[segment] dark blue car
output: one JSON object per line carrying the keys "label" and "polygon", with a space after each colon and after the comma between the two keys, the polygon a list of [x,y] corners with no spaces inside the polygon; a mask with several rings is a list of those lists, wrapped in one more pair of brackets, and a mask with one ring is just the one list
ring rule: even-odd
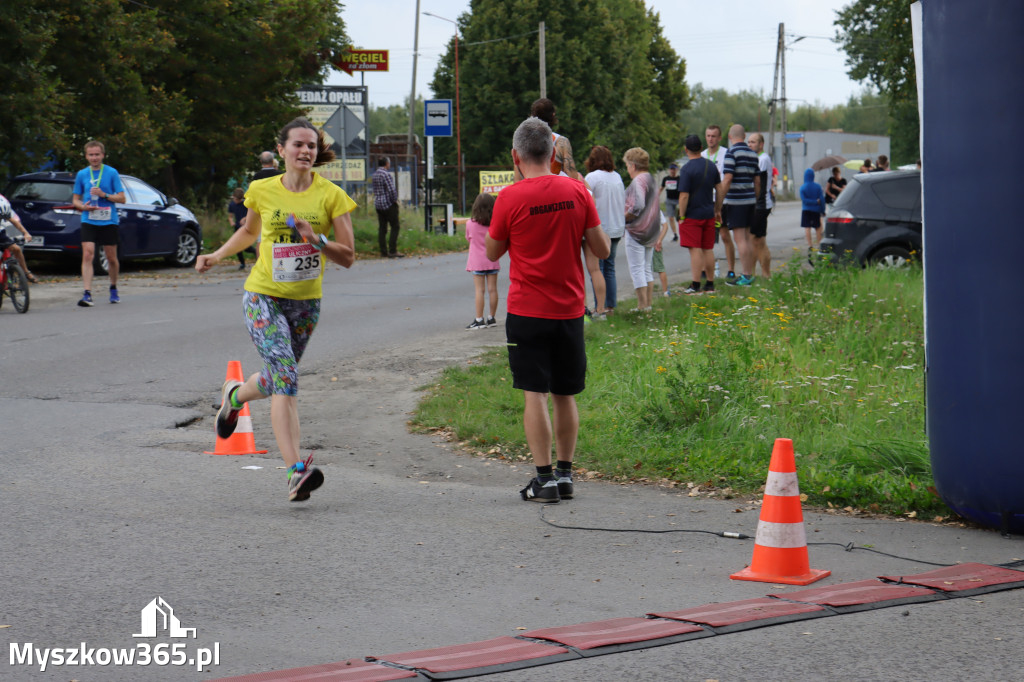
{"label": "dark blue car", "polygon": [[[144,182],[131,176],[121,175],[125,191],[126,202],[117,206],[120,223],[118,257],[122,261],[144,258],[163,257],[176,266],[185,267],[194,265],[202,243],[202,231],[197,219],[191,211]],[[28,258],[65,258],[81,260],[80,213],[71,207],[75,175],[64,172],[40,172],[14,177],[4,193],[33,239],[23,247]],[[95,266],[98,273],[106,273],[106,259],[102,249],[97,249]]]}

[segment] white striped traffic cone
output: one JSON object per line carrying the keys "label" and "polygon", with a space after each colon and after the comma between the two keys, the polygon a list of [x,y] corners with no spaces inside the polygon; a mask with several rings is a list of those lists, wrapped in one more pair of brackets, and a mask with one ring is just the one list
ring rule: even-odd
{"label": "white striped traffic cone", "polygon": [[[265,454],[268,450],[256,450],[251,416],[247,402],[239,413],[235,430],[229,438],[223,439],[217,435],[214,452],[204,451],[204,454],[221,455]],[[243,374],[240,361],[233,360],[228,362],[225,380],[245,381]]]}
{"label": "white striped traffic cone", "polygon": [[799,491],[792,440],[780,438],[775,440],[756,536],[752,561],[749,567],[731,575],[731,579],[799,585],[806,585],[830,575],[831,571],[810,569]]}

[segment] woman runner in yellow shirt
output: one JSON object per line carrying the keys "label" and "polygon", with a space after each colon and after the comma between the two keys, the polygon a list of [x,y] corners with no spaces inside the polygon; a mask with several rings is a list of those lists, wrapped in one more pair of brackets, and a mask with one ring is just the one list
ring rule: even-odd
{"label": "woman runner in yellow shirt", "polygon": [[[285,164],[285,174],[252,182],[246,194],[245,205],[248,209],[246,224],[213,253],[198,256],[195,268],[200,274],[251,245],[261,236],[259,259],[246,280],[242,304],[250,335],[265,366],[244,382],[226,381],[222,388],[222,403],[217,415],[217,433],[223,439],[233,434],[239,413],[246,402],[271,397],[271,423],[281,455],[288,468],[289,501],[304,501],[323,483],[323,472],[312,464],[312,454],[303,462],[299,455],[300,428],[297,407],[297,366],[319,318],[323,272],[323,257],[348,269],[354,261],[354,239],[350,213],[357,204],[341,189],[312,170],[335,158],[323,134],[304,118],[296,118],[279,132],[277,149]],[[335,241],[327,239],[332,227]]]}

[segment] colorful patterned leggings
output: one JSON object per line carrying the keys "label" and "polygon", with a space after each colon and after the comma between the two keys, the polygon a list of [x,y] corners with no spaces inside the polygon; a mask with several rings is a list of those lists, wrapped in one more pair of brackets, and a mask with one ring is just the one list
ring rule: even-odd
{"label": "colorful patterned leggings", "polygon": [[321,299],[296,300],[249,292],[244,292],[243,306],[248,330],[256,348],[265,363],[259,377],[259,391],[265,395],[278,395],[295,396],[297,392],[297,367],[319,318]]}

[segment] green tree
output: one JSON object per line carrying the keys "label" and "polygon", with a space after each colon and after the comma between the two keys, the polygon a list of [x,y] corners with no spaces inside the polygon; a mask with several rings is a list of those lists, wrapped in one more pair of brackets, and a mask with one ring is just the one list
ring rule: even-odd
{"label": "green tree", "polygon": [[[689,93],[685,80],[685,62],[675,54],[662,33],[658,15],[647,10],[642,0],[570,0],[542,3],[531,0],[473,0],[470,12],[459,17],[459,64],[462,146],[467,165],[510,164],[509,151],[513,130],[528,115],[531,103],[539,97],[538,23],[545,22],[547,92],[558,108],[559,132],[569,137],[579,166],[595,143],[606,145],[617,155],[636,145],[649,151],[655,168],[675,158],[682,140],[677,113],[689,105]],[[431,86],[439,98],[455,98],[453,42],[438,64]],[[454,166],[455,144],[441,146],[437,154]],[[475,187],[474,178],[467,178],[470,193]]]}
{"label": "green tree", "polygon": [[61,90],[71,95],[73,102],[63,114],[71,166],[84,165],[83,143],[92,138],[103,140],[112,164],[125,172],[151,177],[170,160],[173,147],[186,131],[183,119],[189,107],[187,96],[164,87],[158,75],[159,64],[170,57],[176,48],[173,34],[161,29],[159,11],[138,5],[122,5],[116,0],[95,0],[88,2],[73,0],[53,0],[49,4],[54,22],[55,43],[45,56]]}
{"label": "green tree", "polygon": [[887,99],[889,118],[888,130],[891,138],[892,165],[910,163],[919,158],[919,125],[916,78],[910,17],[910,0],[855,0],[837,12],[835,25],[838,29],[836,39],[846,53],[850,78],[871,83]]}
{"label": "green tree", "polygon": [[888,105],[884,97],[865,88],[860,95],[851,96],[846,106],[840,109],[842,114],[840,126],[844,131],[863,134],[884,135],[888,134]]}
{"label": "green tree", "polygon": [[[681,112],[679,118],[684,134],[697,134],[703,141],[704,131],[708,125],[718,124],[725,134],[731,125],[739,123],[749,130],[768,130],[770,113],[768,107],[769,96],[762,91],[741,90],[737,93],[729,93],[724,88],[707,89],[699,82],[692,89],[693,96],[691,109]],[[676,154],[681,154],[681,147]]]}
{"label": "green tree", "polygon": [[181,94],[189,103],[187,114],[180,122],[186,132],[172,148],[164,176],[166,187],[190,187],[200,199],[212,202],[221,200],[227,180],[253,167],[256,153],[272,146],[278,129],[300,111],[294,93],[301,84],[322,82],[332,57],[349,44],[336,0],[253,0],[249,2],[225,2],[221,0],[160,0],[166,11],[160,12],[158,29],[175,38],[175,51],[160,63],[155,80],[169,92]]}
{"label": "green tree", "polygon": [[73,168],[84,164],[82,144],[93,137],[105,142],[112,166],[154,181],[170,193],[189,192],[201,200],[220,203],[228,180],[253,167],[255,153],[272,145],[276,130],[291,117],[302,113],[294,93],[302,83],[321,83],[331,61],[348,43],[337,0],[148,0],[144,3],[115,0],[51,0],[46,3],[17,0],[0,4],[0,21],[6,39],[0,49],[0,75],[4,76],[0,162],[7,174],[40,166],[39,154],[53,150],[62,166]]}
{"label": "green tree", "polygon": [[[404,105],[392,105],[385,107],[369,106],[369,129],[374,137],[384,134],[408,134],[409,118],[408,97]],[[414,118],[414,135],[417,135],[423,145],[424,115],[424,100],[422,96],[417,96]]]}
{"label": "green tree", "polygon": [[71,94],[60,90],[58,80],[54,78],[52,67],[46,63],[46,56],[56,40],[53,11],[41,4],[22,0],[0,3],[0,81],[0,179],[35,169],[43,164],[47,155],[66,148],[63,113],[71,104]]}

